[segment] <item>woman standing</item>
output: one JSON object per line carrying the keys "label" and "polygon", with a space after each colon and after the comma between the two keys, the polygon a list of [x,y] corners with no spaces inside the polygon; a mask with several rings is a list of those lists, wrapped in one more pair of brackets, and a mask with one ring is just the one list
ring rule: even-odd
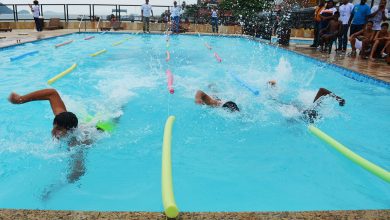
{"label": "woman standing", "polygon": [[36,26],[36,30],[39,32],[42,31],[42,23],[41,23],[39,18],[40,16],[40,11],[39,2],[36,0],[32,3],[35,5],[29,5],[35,21]]}

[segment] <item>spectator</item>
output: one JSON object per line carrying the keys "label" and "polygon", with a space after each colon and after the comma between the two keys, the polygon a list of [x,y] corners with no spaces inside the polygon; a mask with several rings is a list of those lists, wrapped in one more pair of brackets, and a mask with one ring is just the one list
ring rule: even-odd
{"label": "spectator", "polygon": [[141,14],[143,22],[143,30],[144,34],[146,32],[150,33],[149,28],[150,16],[153,16],[153,12],[152,7],[149,3],[149,0],[145,0],[145,5],[144,3],[141,7]]}
{"label": "spectator", "polygon": [[[389,24],[387,23],[383,23],[381,26],[381,30],[376,33],[375,36],[374,41],[371,52],[370,56],[370,60],[374,61],[375,60],[374,57],[376,54],[376,57],[382,57],[386,48],[386,44],[387,46],[390,42],[390,33],[388,32]],[[378,51],[381,51],[379,55],[378,56]]]}
{"label": "spectator", "polygon": [[367,54],[375,36],[375,33],[372,28],[373,27],[373,23],[372,21],[368,21],[366,25],[365,29],[362,30],[355,33],[350,36],[350,40],[352,48],[352,51],[350,55],[353,57],[356,56],[356,49],[360,49],[360,55],[362,58],[366,58],[366,54]]}
{"label": "spectator", "polygon": [[370,7],[366,4],[366,0],[361,0],[360,4],[356,4],[353,9],[351,16],[348,23],[351,24],[350,31],[350,36],[354,35],[353,34],[362,30],[364,26],[367,22],[367,17],[371,14]]}
{"label": "spectator", "polygon": [[[321,33],[321,51],[324,51],[324,43],[327,47],[331,47],[331,42],[333,42],[340,34],[342,30],[342,24],[340,20],[339,22],[339,13],[337,10],[334,15],[330,21],[328,22],[328,26],[320,31]],[[332,48],[329,48],[329,52],[331,49]]]}
{"label": "spectator", "polygon": [[332,21],[334,13],[338,10],[334,7],[334,3],[333,0],[329,0],[326,5],[325,9],[323,9],[320,13],[321,22],[320,23],[320,29],[323,29],[327,27],[330,20]]}
{"label": "spectator", "polygon": [[319,38],[320,24],[321,20],[320,13],[325,7],[325,0],[320,0],[320,2],[318,6],[316,7],[314,17],[314,37],[313,44],[309,47],[318,47],[319,43]]}
{"label": "spectator", "polygon": [[280,4],[279,4],[275,6],[275,11],[276,17],[273,29],[273,35],[276,35],[277,34],[277,30],[279,26],[279,24],[281,21],[281,17],[282,9]]}
{"label": "spectator", "polygon": [[371,14],[368,16],[369,20],[373,22],[374,23],[373,28],[374,31],[380,31],[381,29],[381,23],[382,21],[386,21],[389,16],[388,15],[388,9],[386,9],[386,0],[381,0],[379,6],[377,5],[373,6],[371,10]]}
{"label": "spectator", "polygon": [[343,0],[342,4],[339,8],[340,15],[340,19],[342,23],[342,33],[339,35],[338,40],[338,50],[340,50],[343,52],[345,52],[347,48],[348,40],[349,21],[349,19],[353,10],[354,6],[352,3],[349,3],[349,0]]}
{"label": "spectator", "polygon": [[34,20],[36,25],[36,29],[39,33],[40,32],[43,30],[42,24],[43,25],[40,20],[39,18],[40,16],[40,9],[39,2],[36,0],[32,3],[35,5],[29,5],[30,8],[32,13],[33,13]]}
{"label": "spectator", "polygon": [[174,7],[173,7],[171,16],[172,20],[172,31],[173,33],[177,33],[178,35],[179,31],[180,19],[181,11],[181,7],[179,6],[177,6],[177,2],[175,0],[174,3]]}
{"label": "spectator", "polygon": [[214,5],[211,11],[211,16],[212,32],[214,33],[218,33],[218,11]]}

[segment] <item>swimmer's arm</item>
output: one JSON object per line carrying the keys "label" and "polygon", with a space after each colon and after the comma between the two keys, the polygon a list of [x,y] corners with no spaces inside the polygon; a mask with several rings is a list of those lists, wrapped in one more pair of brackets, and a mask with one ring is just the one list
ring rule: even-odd
{"label": "swimmer's arm", "polygon": [[344,106],[345,102],[346,101],[342,98],[336,95],[330,91],[324,88],[320,88],[315,97],[313,103],[315,103],[320,97],[324,96],[329,95],[334,98],[338,101],[340,106]]}
{"label": "swimmer's arm", "polygon": [[42,89],[44,90],[39,90],[22,96],[18,94],[14,93],[11,93],[9,97],[9,101],[14,104],[21,104],[32,101],[47,100],[50,102],[52,110],[55,116],[63,112],[67,112],[65,105],[57,91],[54,89]]}
{"label": "swimmer's arm", "polygon": [[208,95],[202,91],[198,90],[195,96],[195,102],[198,104],[205,104],[210,106],[217,107],[221,105],[221,102],[212,98]]}

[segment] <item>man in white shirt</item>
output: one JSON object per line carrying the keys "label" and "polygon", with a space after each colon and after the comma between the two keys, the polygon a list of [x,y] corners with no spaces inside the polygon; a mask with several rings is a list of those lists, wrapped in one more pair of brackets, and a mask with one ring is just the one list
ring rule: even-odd
{"label": "man in white shirt", "polygon": [[349,20],[354,7],[354,5],[347,0],[343,0],[342,3],[343,4],[339,7],[340,17],[339,19],[342,23],[342,33],[338,38],[338,50],[340,50],[343,52],[345,52],[347,48],[348,40],[348,36],[349,24]]}
{"label": "man in white shirt", "polygon": [[33,13],[34,20],[36,25],[36,29],[39,33],[43,29],[41,21],[39,19],[40,15],[40,11],[39,2],[36,0],[32,3],[35,5],[29,5],[30,8],[32,13]]}
{"label": "man in white shirt", "polygon": [[176,5],[178,4],[176,3],[178,2],[174,1],[174,7],[173,7],[171,15],[173,23],[172,24],[172,31],[173,33],[177,33],[178,35],[179,31],[180,19],[181,11],[181,7]]}
{"label": "man in white shirt", "polygon": [[149,3],[149,0],[145,0],[145,5],[144,3],[141,7],[141,14],[143,22],[143,30],[144,34],[146,32],[150,33],[149,28],[150,15],[151,16],[153,16],[153,12],[152,7]]}
{"label": "man in white shirt", "polygon": [[379,6],[377,5],[373,6],[371,10],[371,14],[368,16],[369,18],[368,20],[373,22],[374,23],[373,28],[374,31],[380,31],[381,29],[381,23],[382,21],[386,21],[389,16],[388,13],[388,9],[386,9],[386,5],[387,1],[385,0],[381,0]]}

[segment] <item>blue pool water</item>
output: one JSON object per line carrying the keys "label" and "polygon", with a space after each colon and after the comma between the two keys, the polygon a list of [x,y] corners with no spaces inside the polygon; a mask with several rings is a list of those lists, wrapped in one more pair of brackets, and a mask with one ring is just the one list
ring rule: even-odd
{"label": "blue pool water", "polygon": [[[161,211],[161,148],[164,123],[169,115],[176,115],[173,132],[172,159],[174,191],[177,204],[181,211],[257,211],[390,209],[390,188],[388,184],[350,161],[308,132],[307,123],[300,118],[300,110],[310,107],[317,90],[322,86],[346,99],[346,106],[340,107],[333,99],[324,98],[316,126],[367,159],[386,169],[390,170],[390,90],[387,85],[378,86],[374,80],[366,83],[347,78],[344,70],[277,48],[242,38],[193,36],[171,36],[169,49],[171,53],[171,62],[165,62],[166,43],[164,35],[105,34],[88,41],[83,40],[88,34],[73,34],[0,50],[0,124],[0,208],[56,209],[65,210]],[[22,94],[48,87],[47,80],[71,66],[74,62],[79,67],[51,86],[59,91],[68,109],[79,116],[81,123],[78,139],[94,139],[93,145],[70,148],[52,139],[50,133],[53,117],[48,102],[33,102],[14,106],[6,100],[11,90]],[[222,99],[235,101],[241,110],[237,115],[223,110],[195,105],[194,94],[199,88]],[[104,118],[120,118],[113,134],[100,133],[82,119],[86,113]],[[261,93],[255,96],[235,81],[228,72],[234,73]],[[174,76],[175,94],[169,95],[165,73],[169,68]],[[70,184],[66,178],[84,165],[86,172],[76,181]],[[38,54],[13,62],[8,58],[39,49]],[[278,81],[278,88],[269,88],[266,83],[270,78]],[[72,39],[76,41],[56,50],[53,46]],[[114,48],[111,44],[131,36],[130,40]],[[107,48],[108,52],[93,58],[88,55]],[[217,52],[222,59],[222,63],[217,63],[212,52]],[[205,41],[214,48],[210,52],[204,45]]]}

